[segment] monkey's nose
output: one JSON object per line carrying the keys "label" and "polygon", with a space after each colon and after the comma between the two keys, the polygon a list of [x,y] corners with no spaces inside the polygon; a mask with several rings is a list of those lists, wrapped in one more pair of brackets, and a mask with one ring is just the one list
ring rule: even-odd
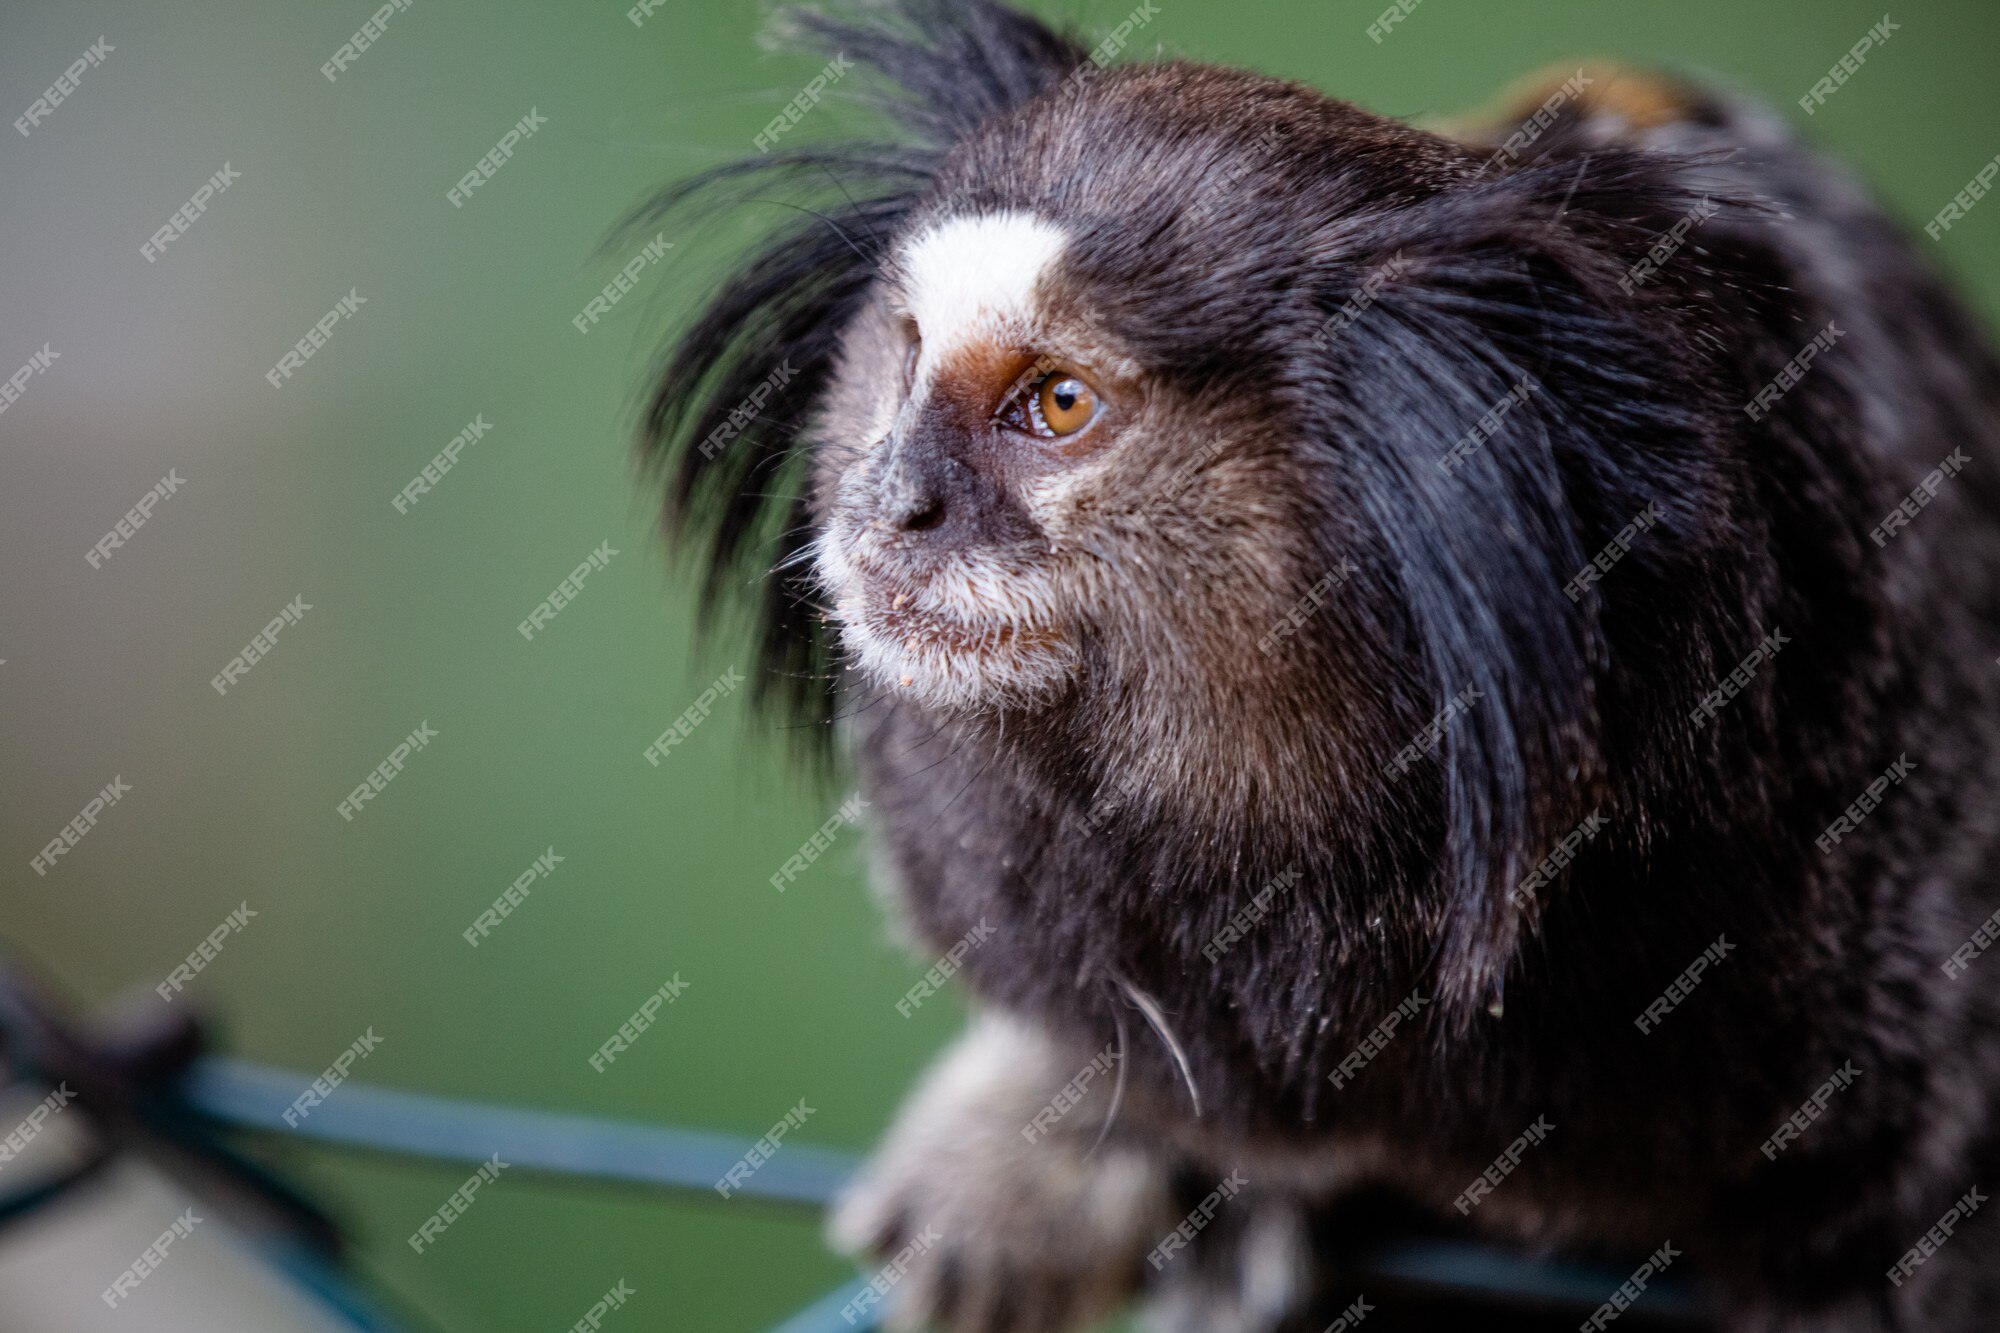
{"label": "monkey's nose", "polygon": [[887,439],[875,508],[877,522],[893,532],[922,537],[924,545],[946,545],[972,538],[972,521],[983,508],[979,479],[971,467],[955,455],[961,431],[952,424],[908,410]]}
{"label": "monkey's nose", "polygon": [[945,507],[942,498],[930,491],[919,490],[905,492],[893,498],[888,507],[888,519],[897,530],[917,532],[930,529],[937,526],[945,517]]}
{"label": "monkey's nose", "polygon": [[951,463],[936,449],[912,442],[895,449],[884,477],[878,512],[887,526],[902,532],[923,532],[940,526],[947,516],[947,490],[953,471]]}

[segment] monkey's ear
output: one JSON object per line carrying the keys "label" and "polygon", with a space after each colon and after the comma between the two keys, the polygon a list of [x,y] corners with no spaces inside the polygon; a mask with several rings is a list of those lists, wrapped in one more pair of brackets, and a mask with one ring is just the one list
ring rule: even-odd
{"label": "monkey's ear", "polygon": [[[663,521],[677,548],[704,564],[703,623],[745,589],[754,589],[758,658],[752,697],[805,724],[827,721],[835,703],[832,656],[803,552],[809,539],[806,488],[810,419],[832,373],[841,333],[864,304],[879,273],[880,251],[928,190],[945,152],[973,126],[1057,84],[1088,58],[1079,45],[990,0],[902,0],[844,17],[800,10],[780,16],[784,35],[831,56],[823,77],[837,85],[854,69],[896,132],[886,141],[819,142],[767,150],[670,185],[625,221],[621,236],[649,230],[690,207],[712,214],[757,200],[782,204],[794,219],[755,243],[662,353],[640,429],[641,456],[664,487]],[[830,728],[806,725],[797,734],[816,744]]]}

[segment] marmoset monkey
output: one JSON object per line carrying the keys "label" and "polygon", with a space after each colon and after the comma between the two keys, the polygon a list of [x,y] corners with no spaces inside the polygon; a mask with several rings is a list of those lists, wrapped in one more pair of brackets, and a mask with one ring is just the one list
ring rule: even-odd
{"label": "marmoset monkey", "polygon": [[1104,64],[1083,44],[986,0],[912,0],[795,25],[877,79],[893,138],[831,143],[784,117],[755,156],[667,189],[643,216],[787,183],[815,201],[721,283],[664,358],[643,428],[675,534],[703,553],[713,595],[759,586],[765,691],[850,747],[894,899],[935,951],[989,926],[962,964],[975,1012],[834,1217],[842,1244],[905,1258],[889,1299],[899,1320],[983,1331],[1073,1329],[1139,1296],[1165,1329],[1319,1329],[1339,1308],[1321,1222],[1356,1190],[1385,1189],[1455,1228],[1547,1253],[1676,1255],[1731,1330],[1977,1330],[2000,1317],[2000,1232],[1980,1204],[2000,1176],[1994,786],[2000,611],[1995,476],[2000,370],[1983,334],[1915,246],[1851,180],[1754,105],[1656,76],[1587,67],[1535,92],[1498,124],[1444,134],[1381,117],[1297,84],[1181,61]]}

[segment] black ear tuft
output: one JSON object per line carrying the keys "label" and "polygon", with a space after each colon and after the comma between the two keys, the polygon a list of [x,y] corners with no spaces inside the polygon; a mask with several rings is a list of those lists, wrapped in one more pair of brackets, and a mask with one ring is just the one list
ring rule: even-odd
{"label": "black ear tuft", "polygon": [[1653,505],[1663,518],[1621,570],[1621,590],[1646,589],[1646,625],[1673,625],[1683,655],[1732,641],[1700,609],[1743,602],[1712,585],[1733,580],[1722,519],[1729,480],[1712,465],[1728,411],[1718,402],[1712,350],[1668,302],[1623,298],[1616,281],[1665,228],[1699,202],[1670,164],[1647,155],[1601,151],[1573,161],[1551,161],[1442,195],[1400,215],[1369,244],[1407,272],[1383,288],[1364,337],[1336,343],[1352,412],[1353,465],[1370,473],[1360,490],[1398,574],[1409,639],[1424,656],[1428,679],[1399,726],[1421,726],[1460,698],[1437,754],[1444,818],[1441,872],[1447,898],[1435,978],[1444,1009],[1465,1022],[1499,997],[1523,922],[1506,893],[1594,808],[1629,830],[1646,822],[1607,767],[1635,749],[1665,750],[1665,731],[1650,748],[1629,738],[1674,721],[1600,683],[1614,636],[1625,656],[1647,652],[1589,596],[1578,604],[1563,588],[1622,526]]}
{"label": "black ear tuft", "polygon": [[1091,57],[1078,41],[993,0],[885,0],[853,18],[809,9],[788,10],[780,22],[815,48],[829,53],[846,52],[877,73],[882,83],[874,103],[923,145],[942,151],[983,122],[1027,102],[1079,70]]}
{"label": "black ear tuft", "polygon": [[664,525],[679,548],[704,559],[702,602],[705,623],[740,589],[760,585],[755,699],[794,718],[815,748],[827,736],[834,702],[833,662],[804,551],[809,538],[806,494],[810,416],[829,380],[842,331],[863,304],[878,273],[882,246],[925,194],[945,153],[967,130],[1057,84],[1087,58],[1082,48],[1024,16],[984,0],[902,0],[847,16],[795,11],[782,21],[791,36],[876,76],[871,99],[899,131],[894,141],[817,143],[782,148],[713,168],[666,188],[626,220],[625,231],[648,229],[690,205],[715,211],[760,197],[806,215],[763,237],[663,353],[642,423],[639,448],[650,470],[665,485]]}

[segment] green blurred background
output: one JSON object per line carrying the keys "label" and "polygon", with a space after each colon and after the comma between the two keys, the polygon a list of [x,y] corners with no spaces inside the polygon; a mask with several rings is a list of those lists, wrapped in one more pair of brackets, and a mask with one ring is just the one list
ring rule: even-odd
{"label": "green blurred background", "polygon": [[[767,205],[667,236],[675,247],[588,336],[570,322],[638,245],[597,256],[612,223],[655,184],[748,147],[821,62],[762,49],[763,6],[670,0],[636,27],[621,0],[565,4],[415,0],[335,83],[319,69],[377,7],[375,3],[12,4],[0,22],[0,98],[11,121],[100,35],[115,49],[29,137],[0,132],[0,377],[48,342],[61,356],[0,419],[0,930],[81,999],[145,996],[239,902],[259,913],[194,985],[236,1051],[312,1074],[372,1025],[384,1040],[356,1077],[410,1089],[759,1134],[802,1097],[817,1110],[801,1138],[858,1149],[877,1135],[911,1078],[960,1021],[955,999],[900,1017],[893,1005],[924,967],[893,947],[864,888],[860,837],[851,833],[781,897],[767,880],[841,799],[786,772],[783,751],[730,701],[657,769],[639,754],[719,672],[748,661],[736,642],[694,643],[687,583],[665,563],[627,451],[635,393],[659,336],[710,287],[733,245],[780,215]],[[745,1330],[768,1326],[847,1276],[809,1215],[737,1201],[661,1199],[508,1177],[421,1257],[402,1242],[465,1172],[297,1147],[280,1155],[352,1223],[367,1272],[451,1331],[563,1328],[621,1275],[641,1292],[627,1327]],[[1852,1],[1425,0],[1379,46],[1365,36],[1378,0],[1163,1],[1133,48],[1259,67],[1405,117],[1462,110],[1546,63],[1603,54],[1715,73],[1787,109],[1883,14]],[[2000,11],[1987,0],[1918,0],[1890,11],[1899,29],[1806,124],[1918,227],[2000,149]],[[2000,305],[2000,205],[1986,205],[1933,245],[1989,317]],[[134,788],[46,878],[28,860],[115,774]],[[424,720],[440,735],[353,824],[334,806]],[[603,1074],[586,1060],[643,998],[677,972],[689,990]],[[475,952],[459,935],[548,846],[565,861]],[[263,374],[350,287],[367,302],[279,392]],[[550,121],[460,210],[444,194],[532,106]],[[313,608],[225,698],[208,681],[295,595]],[[514,626],[605,540],[619,553],[533,642]],[[389,501],[476,414],[493,427],[407,515]],[[186,482],[100,570],[84,553],[171,468]],[[138,249],[226,161],[241,177],[153,264]],[[1098,35],[1132,8],[1113,0],[1034,7]],[[808,115],[798,137],[836,131],[849,113],[835,104]]]}

